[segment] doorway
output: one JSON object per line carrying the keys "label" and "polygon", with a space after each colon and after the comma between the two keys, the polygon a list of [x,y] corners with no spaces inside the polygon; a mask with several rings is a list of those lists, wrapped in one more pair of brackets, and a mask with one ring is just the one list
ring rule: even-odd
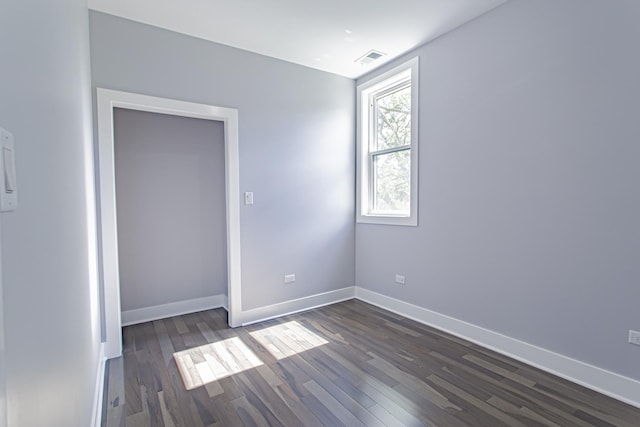
{"label": "doorway", "polygon": [[106,358],[120,357],[122,350],[122,325],[120,295],[120,284],[117,239],[117,231],[114,141],[114,109],[123,109],[218,121],[222,122],[224,127],[224,143],[226,210],[227,286],[229,322],[230,326],[239,326],[239,319],[241,312],[239,204],[238,114],[236,109],[227,108],[154,97],[98,88],[97,93],[99,177],[101,246],[101,261],[102,273],[105,351]]}
{"label": "doorway", "polygon": [[226,261],[226,219],[224,177],[224,127],[222,122],[127,109],[114,108],[114,142],[118,255],[121,303],[121,321],[124,326],[211,308],[226,306],[227,282]]}

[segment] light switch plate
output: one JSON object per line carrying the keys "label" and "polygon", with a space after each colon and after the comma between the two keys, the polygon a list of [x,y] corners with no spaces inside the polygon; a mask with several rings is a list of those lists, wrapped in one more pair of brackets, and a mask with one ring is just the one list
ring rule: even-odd
{"label": "light switch plate", "polygon": [[253,197],[253,192],[245,192],[244,195],[244,201],[245,205],[253,205],[254,200]]}
{"label": "light switch plate", "polygon": [[4,129],[0,128],[0,211],[4,212],[16,210],[17,206],[17,198],[18,190],[16,178],[15,163],[15,154],[14,139],[12,134]]}

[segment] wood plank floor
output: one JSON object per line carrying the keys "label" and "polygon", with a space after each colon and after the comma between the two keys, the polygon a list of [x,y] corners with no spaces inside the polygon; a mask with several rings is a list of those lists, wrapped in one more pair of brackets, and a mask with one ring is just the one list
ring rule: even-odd
{"label": "wood plank floor", "polygon": [[[226,325],[226,311],[218,309],[125,327],[123,356],[108,363],[103,420],[105,426],[365,426],[640,426],[640,410],[470,343],[357,300],[350,301],[246,327],[231,329]],[[181,369],[191,389],[187,391]]]}

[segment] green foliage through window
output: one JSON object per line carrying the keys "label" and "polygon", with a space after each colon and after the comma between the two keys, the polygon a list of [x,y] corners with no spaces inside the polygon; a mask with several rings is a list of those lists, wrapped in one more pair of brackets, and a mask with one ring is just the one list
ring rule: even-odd
{"label": "green foliage through window", "polygon": [[410,85],[405,85],[399,89],[395,88],[393,92],[384,94],[375,98],[375,105],[374,106],[376,114],[375,121],[377,125],[375,138],[376,144],[373,150],[381,150],[401,146],[407,146],[411,144],[411,90]]}
{"label": "green foliage through window", "polygon": [[410,210],[411,155],[411,90],[410,81],[404,81],[386,90],[375,93],[371,97],[372,117],[372,128],[370,146],[370,159],[372,196],[370,201],[372,211],[396,214],[408,214]]}
{"label": "green foliage through window", "polygon": [[356,219],[357,223],[417,226],[418,220],[418,126],[419,58],[416,57],[357,86],[358,135],[357,178],[357,215]]}

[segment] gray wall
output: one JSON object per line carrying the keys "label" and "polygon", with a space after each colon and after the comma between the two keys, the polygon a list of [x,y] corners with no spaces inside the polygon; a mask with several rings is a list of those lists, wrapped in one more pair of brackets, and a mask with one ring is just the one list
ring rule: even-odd
{"label": "gray wall", "polygon": [[99,359],[100,337],[95,262],[95,214],[93,190],[91,102],[87,3],[83,0],[43,0],[37,1],[3,0],[0,7],[0,125],[13,133],[15,138],[17,182],[19,189],[19,206],[15,212],[1,214],[2,232],[1,241],[6,351],[6,374],[8,405],[8,425],[23,427],[35,426],[85,427],[90,425]]}
{"label": "gray wall", "polygon": [[220,122],[115,108],[114,114],[115,166],[118,230],[118,249],[122,311],[222,294],[226,294],[227,279],[226,266],[225,173],[224,124]]}
{"label": "gray wall", "polygon": [[[354,80],[345,78],[100,13],[90,12],[92,69],[93,86],[162,97],[236,108],[239,112],[240,191],[254,191],[254,206],[241,206],[242,305],[245,310],[354,285],[354,135]],[[296,273],[297,283],[283,285],[283,275]]]}
{"label": "gray wall", "polygon": [[[640,221],[640,106],[640,57],[637,50],[640,37],[640,3],[633,1],[569,0],[513,1],[415,51],[404,58],[420,55],[420,154],[419,227],[356,226],[357,285],[463,320],[639,380],[640,348],[627,344],[627,330],[640,328]],[[393,284],[395,272],[407,275],[405,287]]]}

